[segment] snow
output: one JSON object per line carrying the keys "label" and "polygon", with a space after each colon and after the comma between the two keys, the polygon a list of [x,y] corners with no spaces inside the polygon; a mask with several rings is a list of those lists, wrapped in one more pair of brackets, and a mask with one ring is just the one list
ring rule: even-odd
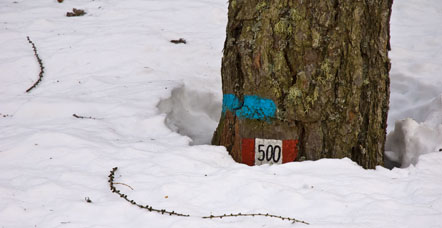
{"label": "snow", "polygon": [[[309,222],[312,227],[442,227],[442,153],[437,151],[442,145],[442,43],[442,3],[437,0],[395,0],[392,18],[392,35],[391,108],[388,121],[389,131],[386,155],[404,168],[364,170],[349,159],[325,159],[277,165],[248,166],[234,162],[223,147],[208,145],[221,110],[221,88],[220,65],[225,34],[227,6],[224,0],[163,1],[129,0],[85,0],[47,1],[3,0],[0,4],[0,227],[277,227],[307,226],[270,218],[246,217],[205,220],[199,217],[228,213],[268,213],[291,217]],[[129,204],[110,191],[107,177],[112,167],[119,167],[114,180],[132,186],[115,185],[125,194],[139,203],[193,215],[188,218],[166,216],[145,211]],[[41,84],[29,93],[24,93],[37,79],[39,68],[26,35],[34,41],[45,66],[45,75]],[[65,17],[72,8],[86,9],[87,15],[80,17]],[[186,38],[187,44],[171,44],[170,39]],[[73,114],[93,118],[76,119]]]}
{"label": "snow", "polygon": [[390,135],[387,136],[386,155],[391,161],[406,168],[411,164],[416,164],[420,155],[433,152],[439,152],[442,146],[442,48],[440,41],[442,37],[442,27],[440,23],[442,19],[442,5],[438,0],[410,1],[395,1],[391,21],[391,40],[392,50],[390,54],[392,60],[390,109],[388,121]]}

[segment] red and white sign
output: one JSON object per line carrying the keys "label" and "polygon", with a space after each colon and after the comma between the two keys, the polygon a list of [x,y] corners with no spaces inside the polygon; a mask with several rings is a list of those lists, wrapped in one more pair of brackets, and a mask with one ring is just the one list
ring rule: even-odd
{"label": "red and white sign", "polygon": [[243,138],[242,141],[242,162],[246,164],[251,166],[255,165],[270,164],[280,164],[294,161],[296,159],[298,151],[297,146],[298,140],[279,140],[271,139],[249,138]]}

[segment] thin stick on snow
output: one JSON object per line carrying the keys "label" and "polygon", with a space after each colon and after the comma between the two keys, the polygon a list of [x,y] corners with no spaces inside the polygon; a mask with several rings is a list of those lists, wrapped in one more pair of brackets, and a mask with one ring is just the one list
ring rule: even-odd
{"label": "thin stick on snow", "polygon": [[267,217],[290,221],[293,223],[302,223],[308,225],[310,224],[304,221],[289,217],[283,217],[278,215],[274,215],[266,213],[267,214],[261,213],[235,213],[219,215],[199,216],[192,216],[188,214],[177,213],[177,212],[164,209],[156,209],[149,205],[143,205],[139,204],[133,200],[128,198],[128,195],[122,193],[113,185],[120,184],[130,187],[133,190],[131,187],[126,184],[122,183],[114,182],[114,178],[115,173],[118,169],[118,167],[114,167],[110,172],[109,178],[108,183],[109,181],[110,190],[114,193],[118,195],[125,200],[133,205],[137,206],[142,209],[145,209],[151,212],[155,212],[171,216],[190,217],[199,217],[203,219],[214,219],[218,218],[220,219],[230,217]]}
{"label": "thin stick on snow", "polygon": [[94,119],[94,120],[97,118],[91,117],[83,116],[75,114],[72,115],[72,116],[79,119]]}
{"label": "thin stick on snow", "polygon": [[44,68],[43,63],[37,52],[37,49],[35,45],[31,39],[30,39],[28,35],[27,38],[28,42],[32,45],[33,51],[38,63],[39,63],[40,71],[38,80],[28,89],[25,91],[28,93],[38,85],[41,81],[43,77],[44,72]]}
{"label": "thin stick on snow", "polygon": [[115,182],[112,184],[117,185],[118,184],[123,185],[128,187],[132,190],[134,190],[134,188],[127,184],[118,182]]}
{"label": "thin stick on snow", "polygon": [[201,217],[204,219],[211,219],[220,218],[220,219],[228,217],[259,217],[257,216],[266,217],[277,218],[282,220],[286,220],[290,221],[294,224],[295,223],[302,223],[307,225],[311,225],[309,223],[304,221],[295,219],[293,218],[280,216],[278,215],[274,215],[266,213],[267,214],[261,213],[244,213],[246,214],[241,213],[237,213],[235,214],[231,214],[217,215],[213,215]]}

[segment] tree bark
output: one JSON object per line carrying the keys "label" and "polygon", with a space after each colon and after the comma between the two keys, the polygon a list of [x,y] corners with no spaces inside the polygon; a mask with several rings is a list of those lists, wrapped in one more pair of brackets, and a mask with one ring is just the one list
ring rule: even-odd
{"label": "tree bark", "polygon": [[389,78],[390,62],[388,56],[390,35],[389,28],[392,0],[229,0],[227,34],[225,42],[222,63],[223,112],[212,141],[213,145],[224,145],[236,162],[243,162],[244,139],[260,138],[264,139],[297,140],[296,148],[298,152],[294,160],[314,160],[322,158],[350,158],[365,168],[372,168],[383,163],[383,158],[389,100]]}

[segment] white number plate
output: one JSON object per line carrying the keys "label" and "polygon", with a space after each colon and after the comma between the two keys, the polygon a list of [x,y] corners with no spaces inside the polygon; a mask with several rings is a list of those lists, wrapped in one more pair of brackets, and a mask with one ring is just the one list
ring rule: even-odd
{"label": "white number plate", "polygon": [[282,150],[283,146],[282,144],[283,144],[282,140],[266,139],[255,138],[255,165],[270,164],[282,164],[283,156]]}

